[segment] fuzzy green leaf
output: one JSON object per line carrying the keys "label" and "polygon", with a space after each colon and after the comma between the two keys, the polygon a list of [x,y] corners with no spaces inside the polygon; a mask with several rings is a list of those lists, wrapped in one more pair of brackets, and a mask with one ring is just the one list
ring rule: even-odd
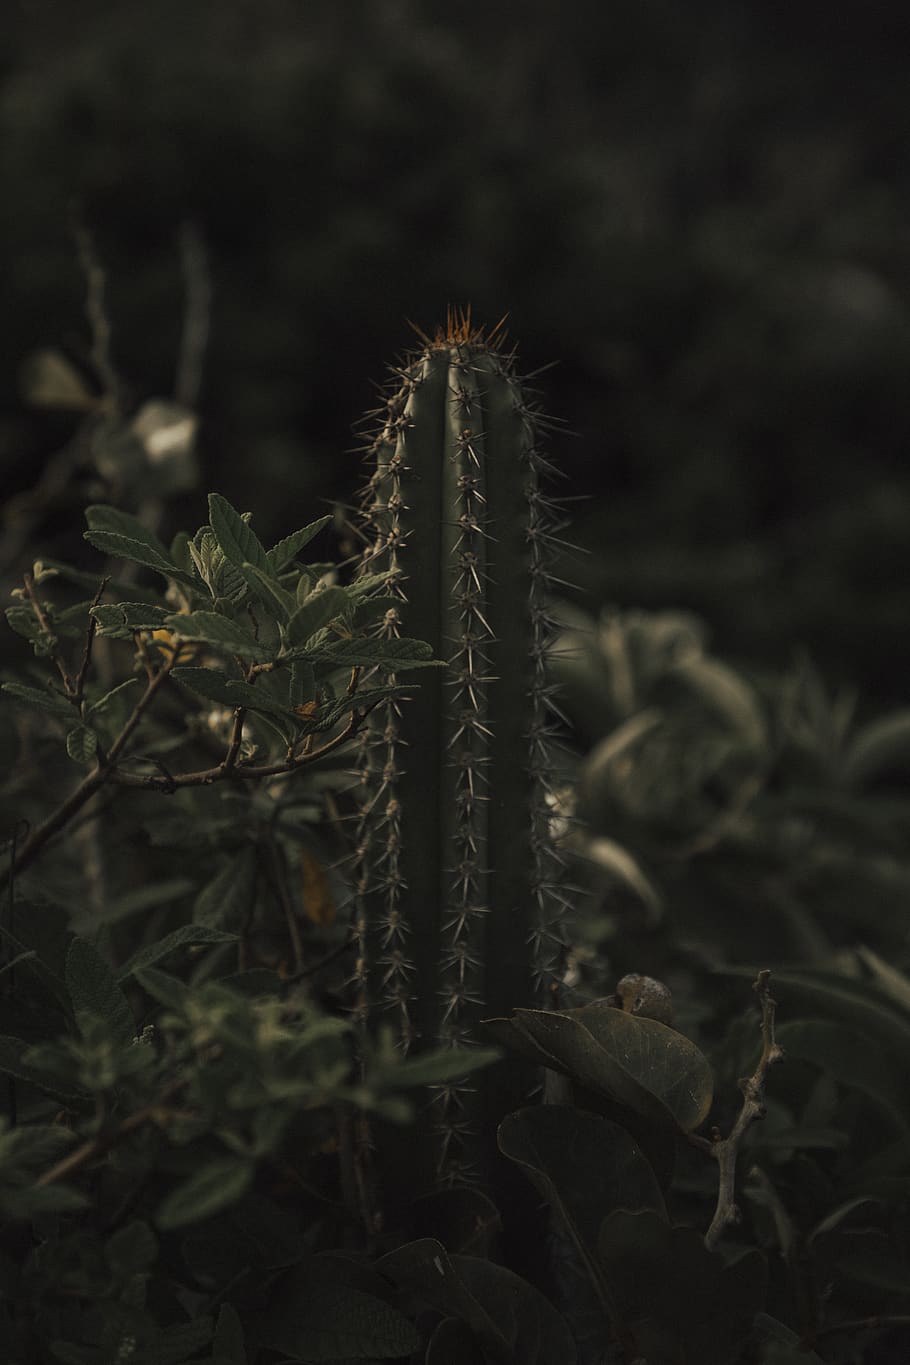
{"label": "fuzzy green leaf", "polygon": [[136,631],[161,629],[165,627],[167,619],[171,612],[169,608],[143,602],[123,602],[115,604],[103,604],[92,607],[91,614],[97,621],[99,634],[112,638],[129,639]]}
{"label": "fuzzy green leaf", "polygon": [[377,665],[396,670],[420,667],[440,667],[445,665],[432,657],[432,647],[424,641],[407,638],[385,640],[368,638],[343,640],[321,645],[308,653],[312,662],[331,663],[341,666],[368,666]]}
{"label": "fuzzy green leaf", "polygon": [[240,1158],[226,1157],[210,1161],[169,1193],[159,1206],[155,1218],[158,1228],[170,1230],[199,1222],[232,1206],[245,1194],[253,1179],[254,1165]]}
{"label": "fuzzy green leaf", "polygon": [[67,952],[65,968],[65,981],[75,1010],[92,1012],[106,1021],[116,1042],[127,1046],[133,1041],[136,1032],[134,1018],[128,1002],[108,964],[88,939],[74,937]]}
{"label": "fuzzy green leaf", "polygon": [[192,666],[179,666],[174,668],[171,675],[174,680],[204,699],[232,709],[240,704],[227,690],[229,680],[225,674],[219,670],[209,668]]}
{"label": "fuzzy green leaf", "polygon": [[186,614],[171,614],[166,619],[164,626],[182,639],[203,642],[226,652],[251,659],[261,660],[271,658],[276,651],[273,647],[257,641],[253,634],[243,626],[216,612],[198,611]]}
{"label": "fuzzy green leaf", "polygon": [[87,708],[86,715],[91,716],[107,708],[110,703],[128,689],[137,684],[138,678],[129,678],[111,689]]}
{"label": "fuzzy green leaf", "polygon": [[192,586],[196,580],[175,565],[163,545],[159,549],[144,539],[99,529],[86,531],[82,537],[99,550],[112,557],[128,560],[153,569],[165,576]]}
{"label": "fuzzy green leaf", "polygon": [[298,531],[276,543],[267,553],[270,567],[273,574],[277,574],[292,562],[306,545],[326,526],[333,520],[330,514],[316,520]]}
{"label": "fuzzy green leaf", "polygon": [[249,526],[226,499],[218,494],[214,493],[209,495],[208,501],[211,527],[221,549],[227,560],[239,569],[247,562],[259,569],[269,578],[273,573],[265,550],[258,538]]}
{"label": "fuzzy green leaf", "polygon": [[13,700],[35,709],[52,714],[59,719],[72,720],[74,716],[73,707],[57,694],[44,691],[15,682],[5,682],[0,685],[0,690]]}
{"label": "fuzzy green leaf", "polygon": [[68,756],[75,762],[83,766],[89,766],[92,762],[97,750],[97,736],[87,725],[79,725],[69,732],[66,738],[66,748]]}
{"label": "fuzzy green leaf", "polygon": [[310,595],[292,615],[287,625],[287,639],[291,646],[303,645],[317,633],[332,621],[345,614],[349,606],[349,595],[345,589],[337,586],[329,586]]}
{"label": "fuzzy green leaf", "polygon": [[286,622],[295,610],[296,602],[294,595],[281,586],[275,579],[250,562],[246,562],[239,566],[239,571],[247,585],[278,621]]}

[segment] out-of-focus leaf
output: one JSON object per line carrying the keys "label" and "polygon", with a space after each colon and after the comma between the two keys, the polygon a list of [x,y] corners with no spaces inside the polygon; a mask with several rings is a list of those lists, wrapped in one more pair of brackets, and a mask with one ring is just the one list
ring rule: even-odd
{"label": "out-of-focus leaf", "polygon": [[910,764],[910,709],[903,709],[873,721],[863,727],[854,735],[843,759],[842,775],[848,784],[857,786],[880,777],[905,772]]}
{"label": "out-of-focus leaf", "polygon": [[863,945],[856,949],[857,955],[872,974],[881,991],[906,1011],[910,1013],[910,977],[887,962],[871,949]]}
{"label": "out-of-focus leaf", "polygon": [[127,979],[136,971],[160,961],[186,944],[211,944],[237,941],[236,934],[216,929],[204,924],[189,924],[176,929],[159,941],[145,946],[132,955],[128,961],[118,969],[117,980],[121,982]]}
{"label": "out-of-focus leaf", "polygon": [[842,1085],[856,1090],[881,1104],[905,1127],[910,1121],[910,1096],[907,1092],[906,1077],[909,1057],[891,1057],[868,1037],[856,1032],[855,1028],[828,1020],[809,1019],[783,1022],[777,1029],[777,1038],[787,1054],[815,1064],[825,1069]]}
{"label": "out-of-focus leaf", "polygon": [[595,864],[610,873],[614,878],[627,886],[639,899],[649,912],[652,924],[659,923],[663,915],[663,901],[659,890],[647,876],[636,859],[624,848],[613,840],[597,837],[585,843],[584,852]]}
{"label": "out-of-focus leaf", "polygon": [[104,401],[91,390],[83,376],[62,352],[52,349],[42,349],[27,356],[20,370],[20,385],[24,402],[35,407],[85,413],[95,411]]}
{"label": "out-of-focus leaf", "polygon": [[245,1194],[253,1179],[254,1167],[249,1161],[239,1158],[225,1157],[208,1161],[167,1195],[159,1206],[155,1216],[156,1224],[163,1230],[170,1230],[201,1221],[224,1210],[236,1202]]}
{"label": "out-of-focus leaf", "polygon": [[227,862],[197,897],[193,910],[193,920],[195,924],[231,933],[239,931],[252,910],[256,873],[256,859],[254,849],[249,845],[245,845]]}

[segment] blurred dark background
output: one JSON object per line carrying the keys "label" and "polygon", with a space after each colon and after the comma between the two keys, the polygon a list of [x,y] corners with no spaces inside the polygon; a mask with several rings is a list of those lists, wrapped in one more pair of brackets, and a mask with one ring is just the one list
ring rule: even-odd
{"label": "blurred dark background", "polygon": [[[7,496],[28,488],[72,433],[76,417],[28,404],[20,379],[29,353],[53,345],[83,363],[92,348],[71,215],[78,213],[105,273],[112,356],[130,404],[173,394],[184,306],[179,240],[188,230],[203,246],[213,291],[199,407],[201,483],[165,506],[163,532],[201,521],[207,487],[254,511],[263,537],[277,536],[352,494],[360,479],[351,426],[372,403],[386,364],[410,344],[409,318],[428,329],[455,303],[490,324],[506,313],[526,371],[558,362],[538,379],[549,411],[565,424],[552,441],[572,504],[572,538],[589,551],[570,567],[584,604],[692,608],[707,619],[716,650],[753,669],[778,668],[804,643],[834,682],[857,683],[870,706],[907,702],[910,562],[910,266],[907,50],[910,13],[890,0],[778,3],[773,0],[630,0],[445,4],[432,0],[341,0],[320,7],[293,0],[79,0],[6,0],[0,62],[0,237],[6,269],[0,360],[0,473]],[[34,530],[33,549],[52,552],[80,520],[64,503]]]}

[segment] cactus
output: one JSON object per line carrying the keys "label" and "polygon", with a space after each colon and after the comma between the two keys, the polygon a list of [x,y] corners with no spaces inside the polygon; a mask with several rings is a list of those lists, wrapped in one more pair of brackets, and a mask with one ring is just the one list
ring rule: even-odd
{"label": "cactus", "polygon": [[[401,1047],[471,1044],[480,1017],[508,1013],[516,1006],[555,1007],[565,966],[564,898],[558,851],[550,840],[550,742],[546,659],[550,633],[547,600],[556,505],[542,492],[541,479],[550,467],[539,449],[544,421],[516,375],[514,354],[504,350],[501,324],[487,334],[472,325],[469,313],[458,313],[399,368],[387,400],[372,417],[371,472],[361,511],[366,538],[360,573],[387,572],[392,596],[382,629],[393,637],[401,627],[429,642],[447,667],[429,673],[407,703],[391,705],[362,738],[358,761],[359,815],[356,866],[356,1011],[362,1022],[375,1010],[391,1012]],[[465,1142],[477,1116],[466,1088],[438,1087],[435,1100],[439,1169],[449,1180],[466,1175]]]}

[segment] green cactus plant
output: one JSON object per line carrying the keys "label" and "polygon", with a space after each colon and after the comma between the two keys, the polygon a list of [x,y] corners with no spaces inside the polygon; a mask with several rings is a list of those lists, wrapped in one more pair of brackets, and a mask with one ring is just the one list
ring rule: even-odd
{"label": "green cactus plant", "polygon": [[[362,736],[358,765],[359,815],[356,863],[356,1014],[391,1012],[402,1048],[476,1042],[475,1025],[483,1015],[507,1013],[518,1004],[556,1008],[565,967],[565,891],[561,855],[550,836],[552,775],[547,655],[551,629],[547,603],[557,508],[540,486],[549,466],[540,448],[545,422],[516,374],[514,354],[505,350],[501,324],[486,334],[459,312],[398,369],[384,405],[372,415],[371,474],[363,500],[363,574],[388,573],[391,594],[382,630],[391,637],[405,624],[446,661],[404,705],[391,705]],[[476,1106],[457,1084],[435,1094],[439,1171],[451,1179],[465,1175],[465,1141],[477,1116]],[[521,1101],[500,1078],[497,1087],[503,1104]]]}

